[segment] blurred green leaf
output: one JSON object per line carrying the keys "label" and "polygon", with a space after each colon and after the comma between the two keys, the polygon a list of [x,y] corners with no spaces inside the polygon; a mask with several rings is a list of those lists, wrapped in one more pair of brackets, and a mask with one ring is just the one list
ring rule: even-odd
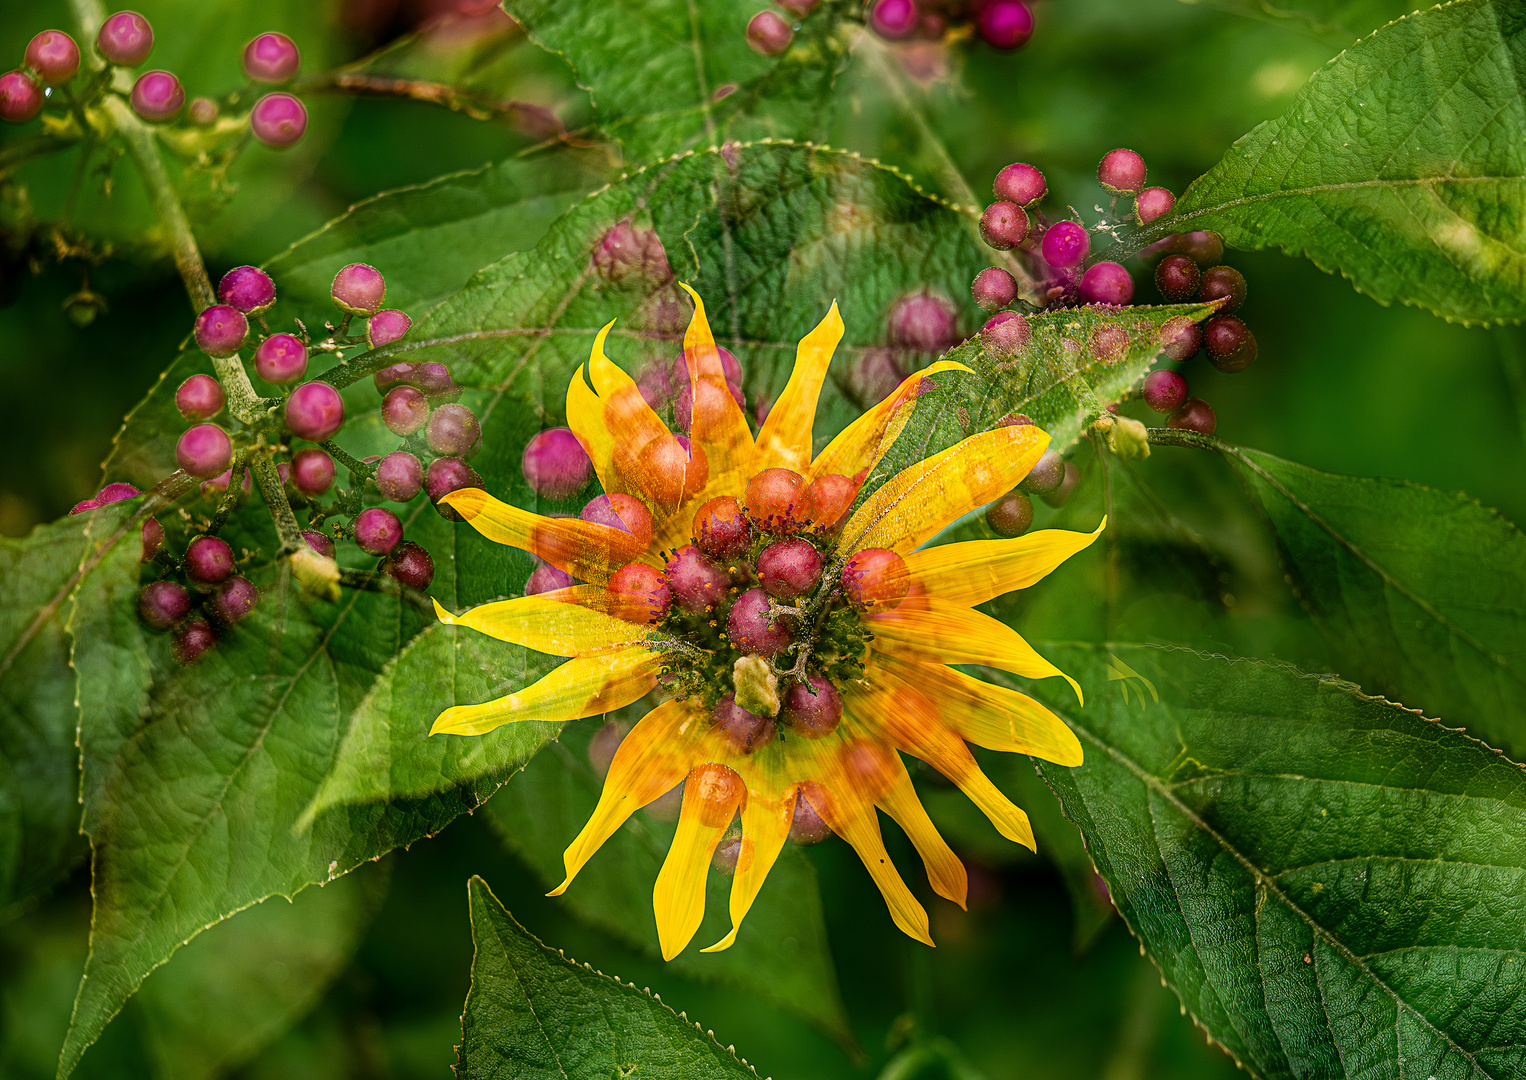
{"label": "blurred green leaf", "polygon": [[[1076,769],[1040,766],[1070,819],[1078,824],[1122,914],[1200,1025],[1248,1070],[1263,1076],[1514,1077],[1522,1066],[1523,904],[1526,894],[1526,772],[1477,741],[1330,677],[1309,676],[1283,665],[1159,648],[1115,646],[1110,649],[1049,648],[1046,653],[1090,690],[1084,711],[1040,688],[1081,737],[1088,760]],[[1120,692],[1119,660],[1158,689],[1160,700]]]}
{"label": "blurred green leaf", "polygon": [[571,960],[532,937],[495,898],[481,877],[472,877],[469,888],[475,954],[471,986],[462,1020],[463,1039],[455,1069],[459,1080],[494,1078],[661,1076],[682,1080],[735,1077],[756,1078],[756,1073],[713,1037],[650,994]]}
{"label": "blurred green leaf", "polygon": [[1236,143],[1220,163],[1189,187],[1172,214],[1149,232],[1213,229],[1233,248],[1280,247],[1348,277],[1357,288],[1385,305],[1398,300],[1468,324],[1517,321],[1526,316],[1526,145],[1518,135],[1526,124],[1526,91],[1518,73],[1526,67],[1526,13],[1519,4],[1482,0],[1456,0],[1389,24],[1336,58],[1309,81],[1283,117],[1262,124]]}

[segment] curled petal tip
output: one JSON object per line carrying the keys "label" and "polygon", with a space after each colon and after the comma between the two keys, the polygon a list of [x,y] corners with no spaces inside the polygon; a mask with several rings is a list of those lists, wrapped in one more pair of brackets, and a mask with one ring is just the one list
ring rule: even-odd
{"label": "curled petal tip", "polygon": [[559,886],[545,894],[548,897],[556,897],[561,895],[567,890],[571,883],[571,878],[566,878]]}
{"label": "curled petal tip", "polygon": [[442,606],[439,601],[431,597],[436,614],[439,620],[445,624],[455,624],[455,616]]}
{"label": "curled petal tip", "polygon": [[705,953],[715,953],[728,949],[734,944],[739,928],[733,926],[733,929],[721,940],[714,944],[699,951]]}

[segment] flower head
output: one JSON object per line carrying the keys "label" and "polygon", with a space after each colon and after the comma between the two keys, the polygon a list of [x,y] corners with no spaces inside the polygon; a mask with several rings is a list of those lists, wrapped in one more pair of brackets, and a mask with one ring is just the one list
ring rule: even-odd
{"label": "flower head", "polygon": [[945,526],[1015,487],[1050,442],[1035,425],[1007,426],[979,433],[896,474],[861,501],[858,488],[908,422],[922,380],[941,370],[968,370],[944,360],[914,374],[813,456],[812,431],[817,398],[844,328],[835,305],[799,345],[793,374],[755,437],[732,393],[699,296],[685,286],[697,305],[684,340],[693,406],[688,438],[668,431],[631,379],[604,355],[608,325],[597,335],[587,371],[575,373],[567,394],[567,424],[586,450],[604,490],[579,519],[542,517],[501,502],[480,489],[461,489],[443,499],[486,537],[530,552],[584,584],[482,606],[442,620],[569,660],[535,684],[495,701],[447,709],[431,731],[477,736],[511,721],[577,719],[628,705],[655,691],[663,698],[619,744],[593,816],[566,851],[564,891],[588,860],[634,811],[684,783],[677,831],[653,891],[661,949],[668,960],[684,949],[701,923],[710,860],[738,813],[742,831],[729,905],[733,931],[706,951],[728,948],[797,820],[823,821],[859,853],[903,932],[931,945],[926,913],[897,873],[883,845],[875,808],[885,811],[912,839],[937,893],[964,904],[966,870],[930,823],[900,755],[919,757],[955,782],[1009,840],[1034,847],[1028,820],[981,771],[967,745],[1031,754],[1068,766],[1081,763],[1081,745],[1062,721],[1030,697],[963,674],[950,665],[987,665],[1030,678],[1065,676],[1006,625],[973,609],[996,595],[1029,586],[1098,535],[1047,530],[1010,540],[969,542],[916,550]]}

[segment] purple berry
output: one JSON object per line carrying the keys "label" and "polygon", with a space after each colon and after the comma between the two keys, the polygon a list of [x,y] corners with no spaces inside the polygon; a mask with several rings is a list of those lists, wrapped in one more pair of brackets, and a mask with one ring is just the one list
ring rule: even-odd
{"label": "purple berry", "polygon": [[248,322],[244,315],[234,307],[225,304],[211,305],[201,312],[196,321],[194,333],[199,347],[210,356],[221,358],[229,356],[237,352],[248,335]]}
{"label": "purple berry", "polygon": [[423,547],[411,541],[406,541],[382,564],[382,571],[406,587],[418,590],[426,589],[432,581],[435,569],[432,558]]}
{"label": "purple berry", "polygon": [[254,362],[257,375],[267,382],[277,385],[287,384],[302,379],[306,372],[308,364],[308,351],[306,345],[297,337],[288,333],[277,333],[264,340],[255,351]]}
{"label": "purple berry", "polygon": [[906,38],[915,32],[920,22],[921,12],[915,0],[876,0],[870,13],[869,24],[876,33],[885,38],[895,40]]}
{"label": "purple berry", "polygon": [[362,263],[353,263],[341,268],[333,279],[331,294],[334,304],[348,314],[368,317],[379,311],[385,295],[385,280],[382,274],[373,267]]}
{"label": "purple berry", "polygon": [[773,719],[751,713],[736,704],[734,693],[728,693],[721,698],[712,711],[713,731],[722,737],[735,750],[742,753],[750,753],[772,741],[776,731],[776,725]]}
{"label": "purple berry", "polygon": [[1188,316],[1176,316],[1166,322],[1161,329],[1159,338],[1161,351],[1172,360],[1183,361],[1195,354],[1200,348],[1202,337],[1201,327]]}
{"label": "purple berry", "polygon": [[460,387],[453,382],[448,366],[438,363],[423,363],[416,366],[410,378],[411,384],[431,399],[445,399],[452,402],[460,393]]}
{"label": "purple berry", "polygon": [[1026,212],[1013,202],[997,201],[989,205],[983,213],[980,222],[980,230],[983,238],[988,245],[998,250],[1008,250],[1021,244],[1028,234],[1029,223]]}
{"label": "purple berry", "polygon": [[80,65],[80,51],[72,37],[62,31],[46,30],[33,37],[26,48],[24,62],[44,86],[56,86],[66,82],[75,75]]}
{"label": "purple berry", "polygon": [[890,344],[924,352],[940,352],[958,342],[957,318],[953,306],[941,297],[925,290],[896,300],[887,318]]}
{"label": "purple berry", "polygon": [[482,488],[484,483],[472,468],[459,458],[441,457],[430,463],[426,471],[424,485],[426,495],[435,506],[440,515],[450,521],[463,520],[457,512],[448,506],[440,504],[439,500],[451,492],[469,487]]}
{"label": "purple berry", "polygon": [[258,36],[247,45],[243,54],[243,69],[250,79],[257,82],[273,84],[287,81],[296,75],[300,66],[300,54],[294,42],[282,33],[268,32]]}
{"label": "purple berry", "polygon": [[133,485],[122,482],[117,482],[106,485],[95,497],[95,501],[102,506],[140,496],[141,492]]}
{"label": "purple berry", "polygon": [[1247,294],[1247,286],[1243,275],[1233,267],[1219,265],[1202,271],[1198,290],[1198,300],[1205,302],[1222,301],[1218,309],[1218,315],[1227,315],[1237,310],[1243,303]]}
{"label": "purple berry", "polygon": [[1010,358],[1028,346],[1032,335],[1031,328],[1025,316],[1015,312],[1000,312],[989,320],[981,331],[981,344],[994,355],[1003,358]]}
{"label": "purple berry", "polygon": [[312,530],[304,530],[302,535],[309,548],[322,556],[333,558],[335,550],[333,540],[325,534]]}
{"label": "purple berry", "polygon": [[1224,249],[1222,239],[1217,233],[1210,231],[1194,231],[1177,236],[1175,249],[1193,259],[1199,266],[1204,268],[1217,265],[1222,258]]}
{"label": "purple berry", "polygon": [[570,587],[576,583],[574,578],[559,568],[548,564],[540,564],[529,576],[525,585],[524,596],[537,595]]}
{"label": "purple berry", "polygon": [[312,381],[297,387],[289,397],[285,407],[286,424],[295,436],[313,441],[321,441],[331,438],[342,426],[345,416],[344,403],[338,391],[328,382]]}
{"label": "purple berry", "polygon": [[225,394],[217,380],[204,374],[197,374],[186,379],[176,391],[176,406],[186,420],[205,420],[217,414],[225,405]]}
{"label": "purple berry", "polygon": [[212,612],[224,625],[230,625],[239,621],[248,615],[258,603],[259,593],[255,586],[246,578],[234,575],[214,596],[211,603]]}
{"label": "purple berry", "polygon": [[366,330],[368,344],[374,349],[400,339],[408,332],[412,325],[411,319],[403,312],[393,309],[385,309],[378,312],[369,319]]}
{"label": "purple berry", "polygon": [[1033,509],[1031,500],[1028,495],[1020,491],[1012,491],[989,506],[986,512],[986,521],[993,533],[1002,538],[1014,538],[1026,532],[1033,522]]}
{"label": "purple berry", "polygon": [[1007,270],[997,267],[988,267],[980,272],[975,278],[972,284],[972,297],[978,305],[987,310],[993,310],[1005,307],[1015,299],[1017,294],[1017,281]]}
{"label": "purple berry", "polygon": [[1042,244],[1043,257],[1052,266],[1058,269],[1068,269],[1082,263],[1089,252],[1090,246],[1089,233],[1079,224],[1069,221],[1060,221],[1051,226],[1044,234]]}
{"label": "purple berry", "polygon": [[332,456],[318,448],[306,448],[296,452],[292,458],[290,476],[291,486],[302,495],[313,498],[323,494],[333,485],[336,469]]}
{"label": "purple berry", "polygon": [[1211,363],[1220,372],[1232,374],[1244,371],[1257,357],[1257,344],[1254,336],[1238,316],[1222,315],[1210,319],[1203,327],[1203,343]]}
{"label": "purple berry", "polygon": [[730,578],[726,571],[703,557],[694,545],[685,545],[677,550],[668,560],[665,567],[665,576],[673,598],[683,609],[692,613],[700,613],[716,607],[724,601],[730,586]]}
{"label": "purple berry", "polygon": [[41,90],[29,74],[18,69],[0,75],[0,118],[9,123],[20,124],[26,123],[35,118],[43,107],[44,97]]}
{"label": "purple berry", "polygon": [[192,124],[202,127],[210,127],[217,119],[220,113],[220,109],[217,103],[208,97],[197,97],[192,99],[188,107],[187,114],[188,118]]}
{"label": "purple berry", "polygon": [[978,27],[979,35],[988,45],[1000,50],[1013,50],[1027,43],[1033,34],[1034,22],[1032,12],[1022,0],[991,0],[980,13]]}
{"label": "purple berry", "polygon": [[766,56],[776,56],[787,50],[793,38],[793,31],[787,22],[776,13],[770,10],[764,10],[757,13],[749,22],[746,29],[746,38],[749,45],[754,51]]}
{"label": "purple berry", "polygon": [[999,199],[1026,208],[1043,198],[1047,191],[1047,183],[1043,173],[1033,166],[1025,163],[1013,163],[1003,168],[997,176],[992,189]]}
{"label": "purple berry", "polygon": [[1047,449],[1019,485],[1024,492],[1042,495],[1056,490],[1064,480],[1065,471],[1063,458],[1056,450]]}
{"label": "purple berry", "polygon": [[171,72],[155,70],[144,73],[137,79],[131,91],[130,100],[133,110],[146,121],[159,122],[173,118],[183,108],[186,98],[185,91],[178,78]]}
{"label": "purple berry", "polygon": [[1195,431],[1207,435],[1212,435],[1216,429],[1216,414],[1207,402],[1197,398],[1188,398],[1179,408],[1168,417],[1166,422],[1168,427]]}
{"label": "purple berry", "polygon": [[149,22],[141,15],[132,11],[122,11],[109,16],[102,25],[97,38],[97,48],[103,58],[111,63],[129,67],[134,67],[142,63],[152,51],[154,36]]}
{"label": "purple berry", "polygon": [[528,485],[537,495],[556,500],[568,498],[584,488],[593,476],[592,463],[582,445],[570,429],[559,427],[540,432],[531,439],[522,455],[522,471]]}
{"label": "purple berry", "polygon": [[756,560],[758,578],[765,592],[774,598],[787,600],[796,598],[814,589],[820,580],[823,566],[822,556],[811,543],[803,539],[796,538],[774,542],[763,549]]}
{"label": "purple berry", "polygon": [[1181,302],[1189,299],[1196,293],[1200,279],[1200,271],[1197,263],[1187,255],[1174,254],[1164,257],[1156,267],[1155,278],[1157,288],[1165,299],[1175,302]]}
{"label": "purple berry", "polygon": [[354,522],[354,538],[357,545],[368,554],[379,556],[390,554],[402,540],[402,524],[396,515],[389,510],[373,507],[361,511]]}
{"label": "purple berry", "polygon": [[176,455],[180,467],[188,474],[198,479],[209,479],[229,469],[232,457],[232,445],[229,436],[219,426],[204,423],[192,427],[183,434],[177,444]]}
{"label": "purple berry", "polygon": [[692,525],[695,545],[705,557],[721,564],[728,564],[743,557],[750,546],[753,534],[751,522],[735,497],[723,496],[711,500],[699,507],[695,514]]}
{"label": "purple berry", "polygon": [[[227,491],[231,482],[232,470],[228,469],[219,475],[204,482],[201,486],[202,495],[209,497]],[[253,488],[250,473],[246,468],[243,472],[241,486],[243,495],[247,496]]]}
{"label": "purple berry", "polygon": [[1097,172],[1099,183],[1109,192],[1116,195],[1135,195],[1143,190],[1146,177],[1146,165],[1141,156],[1133,150],[1118,147],[1104,155],[1099,164]]}
{"label": "purple berry", "polygon": [[182,619],[189,612],[191,603],[189,594],[183,586],[169,581],[157,581],[146,586],[139,594],[139,611],[143,621],[155,630],[166,630]]}
{"label": "purple berry", "polygon": [[422,429],[429,419],[429,406],[423,394],[412,386],[394,386],[384,397],[381,408],[383,421],[390,431],[400,436],[408,436]]}
{"label": "purple berry", "polygon": [[788,836],[789,841],[803,847],[820,843],[831,835],[831,831],[807,796],[803,786],[797,793],[793,817]]}
{"label": "purple berry", "polygon": [[425,437],[429,446],[434,452],[443,456],[466,457],[476,444],[481,432],[480,422],[470,408],[458,404],[444,404],[433,410],[425,426]]}
{"label": "purple berry", "polygon": [[165,536],[163,528],[155,518],[150,517],[144,521],[141,532],[142,548],[140,562],[150,562],[162,547]]}
{"label": "purple berry", "polygon": [[269,309],[275,300],[276,293],[273,281],[264,271],[252,266],[241,266],[229,271],[222,279],[218,288],[218,297],[221,303],[230,306],[247,315],[259,314]]}
{"label": "purple berry", "polygon": [[810,739],[820,738],[835,730],[842,718],[843,706],[840,694],[829,680],[820,675],[810,675],[807,682],[796,682],[784,696],[781,719],[791,727],[795,734]]}
{"label": "purple berry", "polygon": [[1173,208],[1176,200],[1174,194],[1167,189],[1160,187],[1147,187],[1135,198],[1135,213],[1137,221],[1142,225],[1153,221],[1163,216]]}
{"label": "purple berry", "polygon": [[762,588],[752,588],[742,593],[733,604],[726,621],[727,633],[732,645],[741,652],[771,658],[791,643],[791,621],[787,615],[770,620],[767,614],[771,601]]}
{"label": "purple berry", "polygon": [[188,622],[177,631],[173,639],[172,652],[176,662],[184,666],[195,664],[209,651],[214,647],[217,641],[216,631],[206,619],[197,618]]}
{"label": "purple berry", "polygon": [[1080,297],[1084,303],[1123,306],[1131,302],[1134,291],[1134,282],[1128,271],[1116,262],[1104,261],[1093,264],[1082,276],[1079,287]]}
{"label": "purple berry", "polygon": [[797,19],[803,19],[815,9],[820,0],[778,0],[779,6],[787,11]]}
{"label": "purple berry", "polygon": [[601,236],[592,253],[593,266],[602,276],[611,281],[622,281],[633,277],[660,284],[672,279],[672,271],[661,242],[653,229],[636,227],[628,219],[615,224]]}
{"label": "purple berry", "polygon": [[[728,383],[739,384],[743,381],[743,370],[737,357],[728,348],[717,346],[717,352],[722,372]],[[690,377],[687,354],[681,353],[673,360],[671,368],[671,381],[675,388],[689,382]]]}
{"label": "purple berry", "polygon": [[1142,397],[1148,407],[1157,413],[1168,414],[1179,408],[1188,397],[1188,385],[1184,377],[1177,371],[1168,369],[1159,369],[1152,372],[1145,378],[1142,389]]}
{"label": "purple berry", "polygon": [[268,146],[279,149],[289,147],[301,139],[307,129],[308,115],[305,106],[294,96],[284,93],[272,93],[261,98],[254,107],[250,115],[251,130],[258,140]]}
{"label": "purple berry", "polygon": [[235,572],[235,560],[231,546],[219,537],[204,535],[191,540],[185,552],[184,567],[187,577],[198,584],[213,585],[223,582]]}
{"label": "purple berry", "polygon": [[377,391],[384,393],[390,388],[400,383],[410,385],[419,365],[411,362],[400,362],[383,368],[376,372],[372,378]]}
{"label": "purple berry", "polygon": [[375,479],[382,496],[392,501],[406,502],[414,498],[422,489],[424,478],[424,467],[417,457],[405,451],[396,451],[387,455],[378,463]]}

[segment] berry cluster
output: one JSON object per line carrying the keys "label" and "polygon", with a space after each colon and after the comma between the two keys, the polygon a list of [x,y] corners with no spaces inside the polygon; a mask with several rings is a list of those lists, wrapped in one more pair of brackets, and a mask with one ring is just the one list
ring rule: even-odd
{"label": "berry cluster", "polygon": [[[119,92],[112,83],[113,68],[137,68],[147,59],[154,45],[154,33],[149,21],[137,12],[120,11],[105,19],[96,38],[96,51],[108,67],[72,89],[69,85],[79,71],[81,58],[78,46],[68,33],[50,29],[36,35],[27,47],[22,68],[0,75],[0,119],[13,123],[26,123],[38,116],[54,88],[61,88],[65,107],[78,107],[104,94]],[[227,110],[239,115],[256,95],[255,84],[278,85],[292,81],[300,67],[300,53],[291,39],[281,33],[267,32],[250,41],[243,52],[243,68],[251,84],[218,100],[198,96],[187,105],[186,90],[175,73],[154,69],[138,75],[126,97],[133,111],[146,122],[164,123],[181,118],[192,126],[212,127]],[[299,99],[288,92],[262,92],[233,126],[240,129],[246,122],[256,139],[268,146],[284,149],[300,140],[308,126],[307,110]]]}
{"label": "berry cluster", "polygon": [[878,36],[895,41],[916,38],[935,41],[954,40],[969,36],[970,30],[990,47],[1004,51],[1016,50],[1028,42],[1034,32],[1034,18],[1031,8],[1022,0],[874,0],[868,15],[868,25]]}

